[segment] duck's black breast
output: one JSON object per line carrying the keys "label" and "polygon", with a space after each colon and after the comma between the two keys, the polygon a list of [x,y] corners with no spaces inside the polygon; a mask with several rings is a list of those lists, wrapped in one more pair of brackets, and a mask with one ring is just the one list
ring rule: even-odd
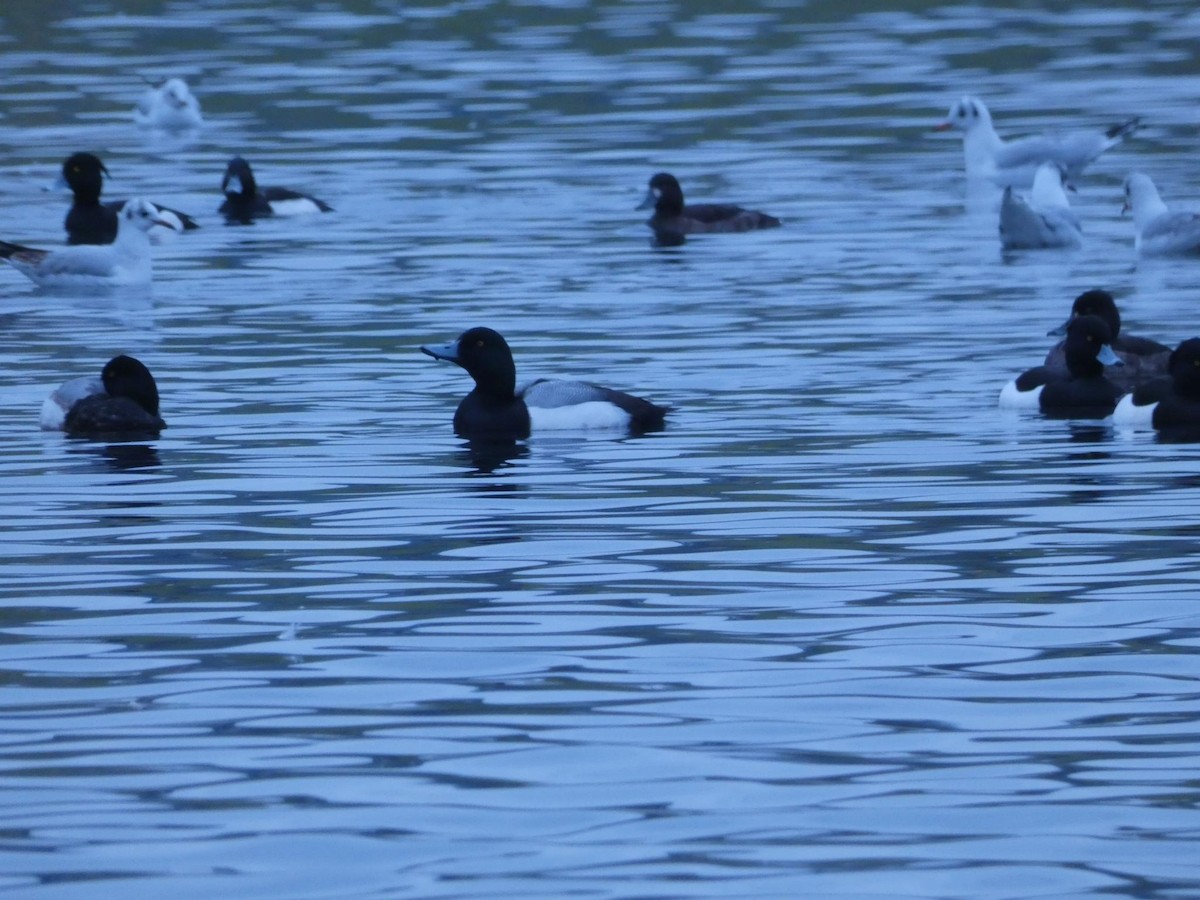
{"label": "duck's black breast", "polygon": [[225,199],[217,211],[231,220],[246,222],[258,217],[265,217],[273,215],[273,211],[267,199],[262,193],[257,192],[248,196],[240,193],[226,192]]}
{"label": "duck's black breast", "polygon": [[1174,391],[1168,391],[1159,401],[1152,415],[1152,423],[1155,429],[1168,437],[1192,442],[1200,439],[1200,400],[1182,395]]}
{"label": "duck's black breast", "polygon": [[528,437],[531,430],[530,415],[524,401],[519,398],[499,400],[474,389],[460,403],[455,413],[453,424],[456,433],[463,437],[474,438],[479,437],[521,439]]}
{"label": "duck's black breast", "polygon": [[108,206],[100,204],[84,204],[76,203],[70,208],[65,219],[64,226],[68,236],[67,241],[69,245],[100,245],[113,243],[116,238],[118,226],[117,212]]}
{"label": "duck's black breast", "polygon": [[1043,413],[1052,417],[1075,418],[1103,418],[1111,414],[1124,390],[1102,375],[1097,377],[1057,379],[1047,382],[1039,397],[1039,405]]}
{"label": "duck's black breast", "polygon": [[107,435],[157,435],[166,425],[159,416],[153,415],[129,398],[104,394],[94,394],[75,403],[65,416],[63,430],[69,434],[80,436]]}
{"label": "duck's black breast", "polygon": [[1184,396],[1169,390],[1160,400],[1154,414],[1154,424],[1156,428],[1180,427],[1189,426],[1200,426],[1200,400]]}

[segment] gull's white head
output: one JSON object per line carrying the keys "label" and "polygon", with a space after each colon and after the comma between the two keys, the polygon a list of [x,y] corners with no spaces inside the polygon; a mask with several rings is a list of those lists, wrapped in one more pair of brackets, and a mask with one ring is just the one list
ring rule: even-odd
{"label": "gull's white head", "polygon": [[120,230],[124,231],[130,226],[143,232],[149,232],[154,226],[161,226],[174,229],[173,224],[161,214],[157,207],[149,201],[137,197],[126,202],[120,213]]}
{"label": "gull's white head", "polygon": [[165,101],[175,108],[182,110],[195,102],[187,85],[181,78],[170,78],[162,86],[161,93]]}
{"label": "gull's white head", "polygon": [[1152,179],[1146,174],[1139,172],[1133,172],[1126,178],[1124,186],[1124,202],[1122,213],[1132,212],[1135,222],[1140,227],[1155,217],[1168,211],[1162,200]]}
{"label": "gull's white head", "polygon": [[989,110],[981,100],[972,96],[964,96],[954,103],[950,108],[944,121],[935,126],[935,130],[942,131],[952,129],[956,129],[968,132],[982,125],[991,126],[991,118]]}

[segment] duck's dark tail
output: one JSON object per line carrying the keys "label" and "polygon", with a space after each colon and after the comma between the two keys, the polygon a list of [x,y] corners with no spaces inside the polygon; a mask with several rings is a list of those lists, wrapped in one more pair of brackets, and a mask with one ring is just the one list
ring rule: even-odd
{"label": "duck's dark tail", "polygon": [[665,426],[665,417],[672,407],[658,405],[644,399],[617,392],[613,392],[621,395],[616,404],[630,414],[630,429],[637,434],[662,430]]}
{"label": "duck's dark tail", "polygon": [[199,223],[191,216],[181,211],[155,204],[161,212],[170,213],[178,218],[182,226],[183,230],[194,230],[200,227]]}

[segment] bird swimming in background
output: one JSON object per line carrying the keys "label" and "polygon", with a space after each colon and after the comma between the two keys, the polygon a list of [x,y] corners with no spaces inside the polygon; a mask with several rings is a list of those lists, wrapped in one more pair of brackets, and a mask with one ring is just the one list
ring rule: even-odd
{"label": "bird swimming in background", "polygon": [[[1073,302],[1069,317],[1058,327],[1047,332],[1051,336],[1065,336],[1073,319],[1090,315],[1100,318],[1108,326],[1112,348],[1124,365],[1106,369],[1106,376],[1124,391],[1133,390],[1137,385],[1166,376],[1171,348],[1153,339],[1132,335],[1122,329],[1122,320],[1114,299],[1109,292],[1101,289],[1091,289],[1078,295]],[[1043,365],[1063,373],[1067,372],[1064,340],[1047,352]]]}
{"label": "bird swimming in background", "polygon": [[40,286],[83,288],[138,284],[148,284],[152,277],[151,247],[148,232],[156,226],[173,227],[149,201],[136,198],[128,201],[118,215],[118,231],[114,243],[101,245],[77,245],[51,251],[0,241],[0,256],[16,269]]}
{"label": "bird swimming in background", "polygon": [[1060,163],[1047,161],[1038,166],[1031,191],[1027,198],[1016,193],[1011,186],[1004,189],[1000,210],[999,229],[1002,247],[1008,249],[1073,248],[1082,246],[1082,232],[1078,217],[1070,207],[1066,189],[1074,190],[1067,180],[1065,167]]}
{"label": "bird swimming in background", "polygon": [[1097,316],[1088,315],[1070,319],[1064,348],[1067,372],[1041,366],[1024,372],[1002,389],[999,400],[1000,406],[1008,408],[1038,408],[1045,415],[1061,418],[1104,418],[1111,414],[1123,391],[1105,376],[1105,366],[1119,366],[1124,365],[1111,348],[1111,334],[1105,322]]}
{"label": "bird swimming in background", "polygon": [[[96,155],[85,152],[76,152],[62,163],[61,182],[72,191],[74,201],[65,219],[64,226],[68,234],[68,244],[107,244],[115,241],[118,225],[118,214],[125,204],[126,200],[100,201],[104,177],[110,176],[108,170]],[[179,232],[199,228],[198,223],[187,214],[155,204],[162,218],[171,222],[172,229]]]}
{"label": "bird swimming in background", "polygon": [[1125,199],[1122,212],[1132,212],[1135,229],[1135,251],[1139,256],[1155,257],[1200,255],[1200,215],[1192,212],[1172,212],[1162,199],[1152,179],[1142,172],[1133,172],[1127,178],[1124,185]]}
{"label": "bird swimming in background", "polygon": [[199,103],[183,79],[172,77],[146,91],[138,101],[134,109],[134,120],[139,126],[170,131],[181,131],[200,127],[203,123]]}
{"label": "bird swimming in background", "polygon": [[73,436],[104,437],[131,437],[156,435],[167,426],[159,414],[159,393],[154,377],[143,363],[131,356],[118,355],[105,364],[99,378],[87,376],[70,380],[58,388],[44,401],[40,416],[40,427],[45,430],[62,430]]}
{"label": "bird swimming in background", "polygon": [[421,346],[422,352],[436,359],[451,361],[465,369],[475,382],[475,388],[459,403],[453,422],[456,433],[466,438],[521,439],[528,437],[531,431],[613,429],[642,433],[662,429],[668,408],[620,391],[584,382],[540,379],[519,390],[516,385],[516,371],[510,347],[502,336],[490,328],[476,327],[463,332],[455,341],[440,347]]}
{"label": "bird swimming in background", "polygon": [[[248,223],[259,217],[286,216],[320,212],[332,212],[332,207],[317,198],[287,188],[275,187],[259,188],[248,161],[237,155],[229,163],[221,183],[225,198],[218,210],[231,222]],[[238,190],[229,190],[232,182],[237,182]]]}
{"label": "bird swimming in background", "polygon": [[681,243],[684,235],[700,233],[729,233],[779,227],[782,221],[770,215],[731,204],[702,203],[698,204],[685,204],[682,190],[677,179],[669,173],[661,172],[651,178],[646,196],[637,209],[654,208],[654,213],[646,223],[664,243]]}
{"label": "bird swimming in background", "polygon": [[1200,439],[1200,337],[1183,340],[1171,354],[1168,366],[1169,378],[1148,385],[1121,398],[1113,414],[1114,423],[1124,426],[1153,428],[1165,437],[1194,442]]}
{"label": "bird swimming in background", "polygon": [[989,180],[1001,187],[1029,188],[1032,184],[1037,167],[1046,160],[1059,163],[1065,168],[1067,179],[1076,181],[1087,166],[1103,153],[1134,133],[1140,125],[1140,117],[1131,118],[1102,132],[1080,132],[1031,136],[1005,142],[994,129],[990,112],[981,99],[966,95],[952,105],[945,120],[933,127],[937,131],[956,129],[962,131],[966,173],[969,180]]}

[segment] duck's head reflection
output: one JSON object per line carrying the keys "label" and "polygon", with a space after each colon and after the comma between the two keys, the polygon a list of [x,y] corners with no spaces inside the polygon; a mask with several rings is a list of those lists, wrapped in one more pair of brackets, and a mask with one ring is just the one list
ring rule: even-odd
{"label": "duck's head reflection", "polygon": [[132,471],[157,468],[162,465],[157,448],[153,445],[134,442],[124,443],[99,443],[79,438],[69,452],[76,455],[90,455],[102,461],[115,471]]}
{"label": "duck's head reflection", "polygon": [[473,471],[465,473],[468,477],[494,474],[499,470],[511,467],[514,461],[529,456],[529,448],[524,442],[510,439],[471,439],[465,441],[457,454],[472,467]]}

